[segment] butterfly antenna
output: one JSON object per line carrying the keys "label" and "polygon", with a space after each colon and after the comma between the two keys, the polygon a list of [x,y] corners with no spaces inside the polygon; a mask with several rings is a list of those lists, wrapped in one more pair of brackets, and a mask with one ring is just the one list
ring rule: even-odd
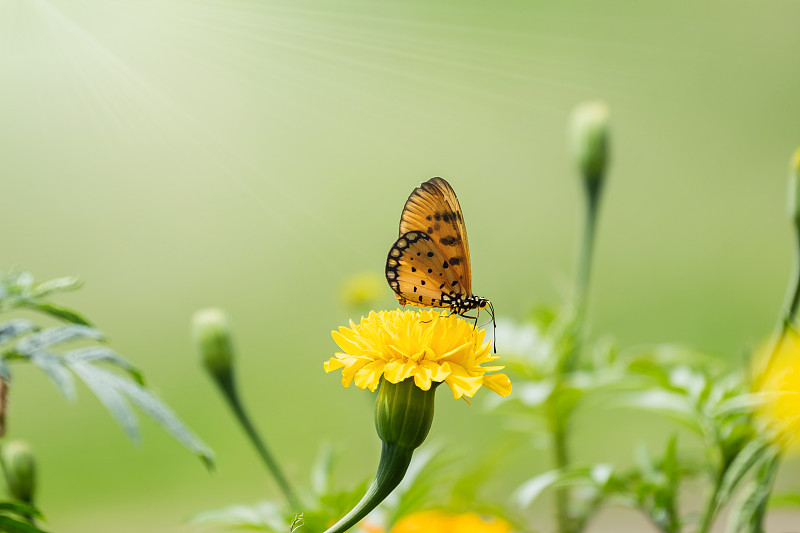
{"label": "butterfly antenna", "polygon": [[497,353],[496,344],[496,326],[495,313],[492,302],[488,302],[489,312],[491,316],[492,320],[493,328],[493,341],[494,339],[493,345],[494,353],[496,354]]}

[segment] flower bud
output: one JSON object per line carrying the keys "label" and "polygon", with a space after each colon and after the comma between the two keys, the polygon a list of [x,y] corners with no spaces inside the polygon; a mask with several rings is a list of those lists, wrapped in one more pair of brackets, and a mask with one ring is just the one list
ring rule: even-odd
{"label": "flower bud", "polygon": [[791,164],[789,181],[788,204],[788,211],[790,216],[798,227],[800,227],[800,148],[798,148],[794,154]]}
{"label": "flower bud", "polygon": [[340,293],[342,303],[350,310],[360,312],[364,312],[377,305],[380,300],[383,293],[385,281],[379,276],[373,272],[362,272],[349,277],[343,282]]}
{"label": "flower bud", "polygon": [[573,156],[584,179],[591,181],[601,180],[608,164],[609,138],[609,110],[605,103],[597,101],[583,103],[577,106],[573,112],[570,143]]}
{"label": "flower bud", "polygon": [[384,443],[396,445],[409,450],[415,449],[423,443],[429,432],[433,419],[435,390],[439,384],[434,382],[429,390],[423,390],[416,386],[413,378],[408,378],[395,384],[384,379],[381,383],[376,404],[375,422],[378,435]]}
{"label": "flower bud", "polygon": [[35,460],[29,446],[26,442],[17,440],[5,443],[0,451],[0,460],[8,489],[12,497],[23,502],[33,504],[36,482],[36,469]]}
{"label": "flower bud", "polygon": [[231,339],[230,326],[226,315],[222,310],[213,308],[196,311],[192,321],[193,329],[193,338],[200,352],[204,366],[215,379],[227,383],[232,377],[233,344]]}

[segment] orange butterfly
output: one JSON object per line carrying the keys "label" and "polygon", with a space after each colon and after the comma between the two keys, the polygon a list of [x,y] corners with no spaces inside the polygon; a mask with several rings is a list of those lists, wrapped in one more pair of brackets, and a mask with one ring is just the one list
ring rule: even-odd
{"label": "orange butterfly", "polygon": [[400,237],[392,246],[388,255],[385,270],[386,279],[402,306],[408,303],[422,307],[448,308],[450,312],[463,316],[471,310],[489,308],[494,322],[493,308],[489,300],[472,294],[469,247],[461,209],[455,193],[447,181],[439,177],[434,177],[416,188],[407,200],[402,213],[399,231]]}

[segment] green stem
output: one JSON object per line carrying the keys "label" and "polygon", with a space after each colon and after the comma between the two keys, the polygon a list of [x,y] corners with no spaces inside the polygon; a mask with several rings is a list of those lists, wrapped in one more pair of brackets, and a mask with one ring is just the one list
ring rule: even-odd
{"label": "green stem", "polygon": [[[556,414],[554,406],[551,406],[550,420],[551,422],[551,430],[553,437],[553,449],[555,466],[560,470],[564,470],[568,468],[570,463],[567,441],[567,428],[564,420]],[[573,523],[569,507],[570,493],[569,487],[558,487],[555,491],[556,518],[558,526],[559,533],[571,533],[573,530]]]}
{"label": "green stem", "polygon": [[[566,352],[561,360],[557,378],[556,390],[552,394],[548,407],[551,431],[553,438],[553,455],[555,466],[560,470],[567,470],[570,465],[568,442],[568,427],[569,415],[559,412],[557,404],[564,375],[573,370],[576,366],[583,334],[598,215],[603,180],[603,176],[588,176],[583,176],[585,203],[584,227],[576,271],[576,289],[573,312],[564,334],[571,338]],[[582,529],[581,524],[586,522],[572,516],[570,508],[571,490],[567,487],[558,487],[555,492],[556,519],[560,533],[576,533]]]}
{"label": "green stem", "polygon": [[577,268],[576,291],[576,321],[581,324],[585,311],[592,263],[600,196],[603,180],[601,176],[596,178],[584,177],[586,210],[584,222],[584,230]]}
{"label": "green stem", "polygon": [[760,385],[759,380],[766,374],[780,350],[784,341],[786,334],[797,319],[798,309],[800,306],[800,226],[795,226],[796,250],[796,257],[793,272],[787,290],[784,305],[775,328],[774,340],[768,356],[763,362],[759,362],[759,368],[755,375],[755,379],[754,388],[758,389]]}
{"label": "green stem", "polygon": [[718,495],[721,484],[722,483],[723,473],[720,473],[717,477],[714,487],[708,498],[705,511],[699,528],[698,528],[697,533],[708,533],[712,527],[718,510],[717,503]]}
{"label": "green stem", "polygon": [[583,232],[576,270],[576,286],[572,312],[568,319],[564,333],[571,341],[559,364],[562,374],[571,371],[577,363],[577,359],[582,339],[587,305],[590,276],[591,271],[598,215],[603,179],[602,176],[594,178],[584,177],[585,201],[586,206]]}
{"label": "green stem", "polygon": [[408,468],[413,453],[413,449],[383,442],[377,474],[364,496],[354,508],[324,533],[343,533],[355,525],[366,516],[392,492],[402,480]]}
{"label": "green stem", "polygon": [[796,251],[797,255],[795,261],[792,283],[789,287],[787,294],[786,301],[782,315],[781,328],[784,333],[791,325],[795,321],[800,303],[800,228],[796,228]]}
{"label": "green stem", "polygon": [[262,460],[274,478],[285,498],[293,510],[298,510],[302,508],[300,502],[283,472],[264,442],[248,415],[236,391],[233,376],[230,375],[224,379],[217,378],[217,382],[220,387],[234,414]]}

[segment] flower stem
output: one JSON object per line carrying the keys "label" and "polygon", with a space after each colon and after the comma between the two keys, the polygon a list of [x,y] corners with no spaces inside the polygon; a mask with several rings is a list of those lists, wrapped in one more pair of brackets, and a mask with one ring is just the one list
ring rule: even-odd
{"label": "flower stem", "polygon": [[585,192],[586,209],[582,242],[577,268],[576,291],[576,322],[580,325],[583,321],[585,313],[593,254],[599,206],[599,202],[603,181],[602,177],[593,179],[587,177],[583,180]]}
{"label": "flower stem", "polygon": [[784,304],[775,328],[773,344],[769,351],[769,355],[764,361],[759,363],[759,368],[755,375],[755,379],[754,388],[758,389],[760,385],[759,380],[769,371],[774,359],[781,348],[785,338],[786,334],[797,320],[798,309],[800,306],[800,226],[795,226],[796,248],[796,257],[793,272],[788,286]]}
{"label": "flower stem", "polygon": [[324,533],[341,533],[347,531],[365,517],[391,493],[403,479],[411,460],[413,449],[408,448],[384,442],[382,448],[378,469],[375,478],[364,496],[354,508]]}
{"label": "flower stem", "polygon": [[218,379],[217,381],[236,418],[244,430],[258,454],[274,478],[285,498],[293,510],[298,510],[302,508],[300,502],[283,472],[271,453],[252,422],[238,396],[232,374],[226,380]]}
{"label": "flower stem", "polygon": [[781,328],[782,332],[785,332],[797,318],[798,307],[800,306],[800,228],[797,228],[796,234],[797,246],[796,250],[797,256],[796,256],[792,281],[789,286],[783,312],[782,311]]}
{"label": "flower stem", "polygon": [[709,496],[701,523],[696,533],[709,533],[712,527],[718,510],[717,499],[724,472],[721,472],[717,477],[714,487]]}
{"label": "flower stem", "polygon": [[[566,469],[570,464],[567,441],[567,432],[566,421],[556,414],[553,407],[550,414],[551,426],[551,430],[553,437],[553,449],[555,466],[560,470]],[[555,491],[556,518],[558,525],[558,531],[561,533],[571,533],[574,529],[569,507],[570,491],[569,487],[558,487]]]}

